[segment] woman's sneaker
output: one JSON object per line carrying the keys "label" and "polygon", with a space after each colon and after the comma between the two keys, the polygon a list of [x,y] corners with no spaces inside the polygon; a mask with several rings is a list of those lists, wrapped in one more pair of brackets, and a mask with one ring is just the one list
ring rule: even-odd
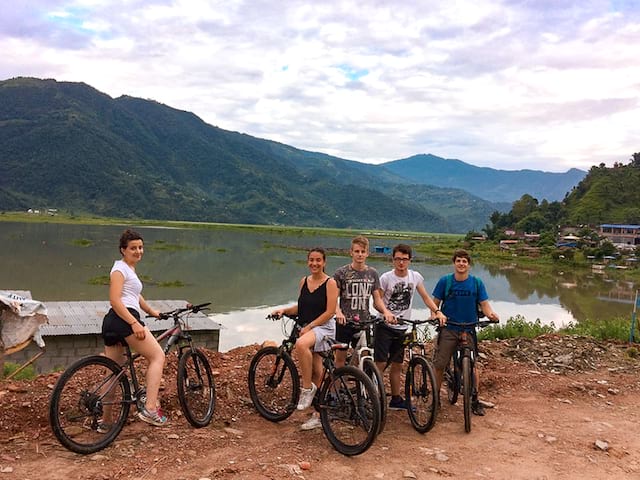
{"label": "woman's sneaker", "polygon": [[138,417],[143,421],[152,425],[157,426],[164,426],[167,422],[167,417],[161,414],[158,410],[154,411],[150,411],[143,407],[138,413]]}
{"label": "woman's sneaker", "polygon": [[313,382],[311,388],[301,388],[300,398],[297,406],[297,410],[305,410],[311,406],[314,397],[316,393],[317,389],[316,385]]}
{"label": "woman's sneaker", "polygon": [[321,421],[319,417],[315,412],[308,420],[301,425],[300,429],[303,430],[310,430],[314,429],[319,428],[322,426]]}

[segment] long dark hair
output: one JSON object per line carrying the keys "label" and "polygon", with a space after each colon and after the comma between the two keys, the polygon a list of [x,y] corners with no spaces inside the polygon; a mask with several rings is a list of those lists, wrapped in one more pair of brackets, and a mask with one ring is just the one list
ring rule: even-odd
{"label": "long dark hair", "polygon": [[[312,253],[316,252],[321,254],[324,261],[326,262],[326,253],[324,249],[320,247],[314,247],[309,250],[308,249],[307,259],[309,259],[311,253]],[[323,273],[325,270],[323,266],[323,268]]]}

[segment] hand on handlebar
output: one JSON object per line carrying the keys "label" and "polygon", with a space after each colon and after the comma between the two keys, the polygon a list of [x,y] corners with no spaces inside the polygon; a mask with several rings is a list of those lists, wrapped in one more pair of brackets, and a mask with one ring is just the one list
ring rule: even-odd
{"label": "hand on handlebar", "polygon": [[498,314],[494,311],[493,311],[489,313],[491,314],[486,315],[488,316],[486,317],[494,323],[498,323],[500,319],[499,318]]}
{"label": "hand on handlebar", "polygon": [[398,323],[398,319],[389,311],[386,311],[383,315],[384,320],[386,324],[394,325]]}
{"label": "hand on handlebar", "polygon": [[341,325],[345,325],[346,323],[346,318],[344,314],[340,311],[336,311],[335,318],[337,323]]}

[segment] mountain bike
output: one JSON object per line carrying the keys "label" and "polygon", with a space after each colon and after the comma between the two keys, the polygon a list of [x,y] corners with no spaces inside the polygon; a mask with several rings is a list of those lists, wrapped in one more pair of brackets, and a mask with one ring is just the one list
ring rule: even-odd
{"label": "mountain bike", "polygon": [[[436,389],[436,377],[431,361],[426,358],[426,333],[417,326],[431,322],[428,320],[413,320],[398,318],[398,324],[410,324],[412,329],[404,335],[404,345],[406,349],[408,360],[405,378],[405,395],[408,415],[414,429],[420,433],[425,433],[432,429],[435,424],[439,401],[439,396]],[[385,368],[389,366],[389,361]]]}
{"label": "mountain bike", "polygon": [[[338,349],[346,350],[349,345],[336,342],[333,338],[324,338],[331,347],[327,352],[319,352],[323,358],[323,378],[312,403],[318,411],[325,436],[337,451],[348,456],[361,454],[371,446],[379,431],[380,417],[380,409],[377,391],[368,376],[358,368],[349,365],[339,368],[335,368],[334,351]],[[250,363],[248,378],[250,396],[255,407],[259,414],[268,420],[275,422],[281,421],[289,417],[296,408],[300,394],[300,382],[299,373],[291,354],[301,329],[296,317],[286,315],[281,317],[268,315],[267,320],[283,320],[283,330],[286,337],[280,346],[266,346],[259,350]]]}
{"label": "mountain bike", "polygon": [[358,330],[357,336],[358,340],[350,355],[347,359],[346,364],[356,366],[362,370],[371,380],[378,393],[378,398],[380,406],[380,428],[378,433],[382,433],[386,424],[387,410],[387,404],[385,388],[383,377],[376,365],[374,360],[373,339],[373,329],[377,323],[385,321],[379,317],[371,316],[367,319],[351,320],[346,321],[346,326]]}
{"label": "mountain bike", "polygon": [[[121,431],[127,419],[131,405],[135,404],[139,411],[143,408],[146,400],[146,390],[138,381],[134,362],[142,355],[132,352],[125,342],[125,361],[121,365],[105,356],[97,355],[85,357],[75,362],[65,370],[56,383],[51,395],[49,407],[49,420],[54,434],[65,447],[72,451],[83,454],[90,454],[105,448],[114,441]],[[215,408],[215,385],[210,365],[204,353],[195,347],[185,325],[189,315],[205,310],[210,303],[198,304],[159,314],[161,319],[173,319],[174,325],[156,338],[160,342],[167,340],[163,349],[166,355],[175,345],[178,351],[177,384],[177,393],[182,412],[190,424],[197,428],[210,424]]]}
{"label": "mountain bike", "polygon": [[459,395],[463,395],[463,408],[464,414],[465,432],[469,433],[471,430],[471,408],[472,398],[477,395],[475,384],[475,360],[476,353],[474,347],[474,328],[483,328],[495,322],[489,320],[479,321],[472,323],[461,323],[453,321],[449,318],[447,321],[447,325],[455,326],[464,328],[464,331],[459,332],[457,346],[451,361],[445,370],[443,378],[446,382],[448,399],[450,404],[456,404]]}

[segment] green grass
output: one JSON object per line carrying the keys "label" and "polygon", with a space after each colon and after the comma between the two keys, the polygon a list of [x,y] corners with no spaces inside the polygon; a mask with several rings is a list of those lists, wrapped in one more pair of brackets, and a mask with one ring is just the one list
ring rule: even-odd
{"label": "green grass", "polygon": [[71,245],[87,248],[85,247],[89,247],[93,245],[93,241],[88,239],[82,238],[80,239],[74,239],[70,241]]}
{"label": "green grass", "polygon": [[110,276],[108,275],[99,275],[101,276],[96,276],[89,279],[88,282],[91,285],[109,285],[110,283]]}
{"label": "green grass", "polygon": [[599,340],[618,340],[625,341],[629,340],[630,320],[626,317],[618,317],[605,320],[587,320],[576,323],[571,323],[565,327],[556,329],[553,323],[549,325],[543,325],[539,318],[532,322],[526,320],[523,316],[518,315],[508,319],[506,324],[487,327],[478,333],[478,340],[489,340],[515,338],[534,338],[543,334],[556,333],[563,335],[577,335],[589,337]]}
{"label": "green grass", "polygon": [[561,329],[559,333],[566,334],[573,334],[587,336],[600,340],[613,340],[611,339],[626,341],[629,339],[630,327],[630,319],[627,317],[617,317],[605,320],[585,320],[575,324],[571,323],[566,327]]}
{"label": "green grass", "polygon": [[539,318],[533,322],[529,322],[522,315],[517,315],[508,319],[506,324],[492,326],[485,328],[478,333],[478,340],[489,340],[513,338],[534,338],[541,335],[556,332],[555,325],[543,325]]}
{"label": "green grass", "polygon": [[[33,365],[29,365],[14,377],[13,376],[13,380],[30,380],[34,379],[37,375]],[[12,362],[5,362],[3,372],[3,377],[5,378],[20,368],[20,365]]]}

